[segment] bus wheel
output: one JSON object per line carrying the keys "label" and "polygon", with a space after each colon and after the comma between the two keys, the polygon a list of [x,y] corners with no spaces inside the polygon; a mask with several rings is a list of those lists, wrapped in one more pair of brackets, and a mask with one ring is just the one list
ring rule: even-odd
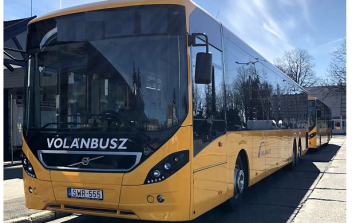
{"label": "bus wheel", "polygon": [[316,149],[316,152],[319,152],[320,151],[321,143],[321,134],[319,137],[319,145]]}
{"label": "bus wheel", "polygon": [[297,156],[297,164],[295,165],[299,165],[300,160],[301,156],[301,146],[300,141],[298,145]]}
{"label": "bus wheel", "polygon": [[293,146],[292,158],[291,163],[288,164],[287,169],[292,170],[294,169],[298,162],[298,159],[296,149],[296,144],[294,141]]}
{"label": "bus wheel", "polygon": [[239,156],[236,163],[234,170],[234,195],[230,199],[226,201],[225,205],[225,209],[229,211],[234,211],[240,205],[243,198],[244,192],[246,188],[246,180],[247,174],[245,170],[240,156]]}
{"label": "bus wheel", "polygon": [[331,138],[330,133],[328,133],[327,136],[327,140],[325,144],[328,145]]}

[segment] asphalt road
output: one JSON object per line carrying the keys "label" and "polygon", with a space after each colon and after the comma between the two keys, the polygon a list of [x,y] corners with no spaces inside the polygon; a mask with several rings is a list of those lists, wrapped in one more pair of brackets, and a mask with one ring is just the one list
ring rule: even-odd
{"label": "asphalt road", "polygon": [[[258,183],[249,188],[243,203],[236,212],[225,212],[219,207],[215,208],[194,220],[193,223],[212,222],[246,223],[291,222],[299,223],[303,222],[331,223],[346,222],[346,136],[334,136],[328,145],[322,146],[319,152],[310,150],[301,160],[299,165],[293,170],[287,170],[283,169],[275,173]],[[108,218],[74,214],[66,217],[51,221],[51,223],[83,223],[88,222],[121,223],[142,223],[145,221],[138,221],[121,219]],[[15,179],[6,174],[6,170],[3,176],[9,178],[3,182]],[[8,203],[4,203],[4,217],[8,215],[6,213]],[[14,173],[18,170],[8,170]],[[8,193],[4,191],[4,196]]]}

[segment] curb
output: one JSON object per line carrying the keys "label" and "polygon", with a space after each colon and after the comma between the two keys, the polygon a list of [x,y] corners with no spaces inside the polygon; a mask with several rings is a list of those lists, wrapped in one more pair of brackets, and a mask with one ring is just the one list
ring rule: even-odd
{"label": "curb", "polygon": [[4,161],[3,163],[4,169],[6,167],[10,167],[20,165],[22,165],[22,161],[16,160],[17,161],[13,161],[13,163],[10,161]]}
{"label": "curb", "polygon": [[6,223],[41,223],[50,221],[67,216],[72,215],[69,213],[64,213],[49,211],[41,211],[43,212],[36,213],[31,215],[27,217],[20,217],[18,218],[5,221],[3,222]]}

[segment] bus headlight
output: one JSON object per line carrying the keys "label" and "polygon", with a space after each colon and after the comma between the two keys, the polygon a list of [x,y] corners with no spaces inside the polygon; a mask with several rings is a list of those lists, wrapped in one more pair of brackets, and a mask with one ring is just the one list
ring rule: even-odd
{"label": "bus headlight", "polygon": [[29,160],[25,155],[26,154],[22,154],[22,162],[24,170],[28,175],[34,178],[36,178],[36,175],[33,167]]}
{"label": "bus headlight", "polygon": [[28,171],[31,172],[29,173],[34,172],[33,169],[34,168],[30,165],[32,164],[28,165]]}
{"label": "bus headlight", "polygon": [[158,170],[154,170],[153,175],[156,179],[157,178],[161,176],[161,172]]}
{"label": "bus headlight", "polygon": [[172,175],[180,169],[189,162],[189,151],[187,150],[183,150],[185,151],[182,151],[171,154],[163,159],[150,170],[145,180],[144,184],[148,184],[160,182],[166,179]]}
{"label": "bus headlight", "polygon": [[316,136],[316,132],[313,133],[309,135],[309,139],[311,139]]}
{"label": "bus headlight", "polygon": [[170,170],[171,168],[171,164],[169,163],[165,163],[164,166],[165,171],[166,170]]}

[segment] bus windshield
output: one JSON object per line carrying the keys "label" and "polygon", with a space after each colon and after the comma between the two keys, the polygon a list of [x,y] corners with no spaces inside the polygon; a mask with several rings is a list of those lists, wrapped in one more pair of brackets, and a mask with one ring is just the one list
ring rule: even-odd
{"label": "bus windshield", "polygon": [[315,101],[313,100],[309,100],[308,103],[308,110],[309,126],[309,131],[310,131],[315,127],[316,123],[316,112]]}
{"label": "bus windshield", "polygon": [[160,145],[175,132],[185,118],[187,111],[187,83],[186,38],[185,11],[183,7],[167,5],[158,5],[154,6],[141,6],[93,11],[47,19],[29,25],[28,46],[29,57],[28,62],[26,102],[28,107],[25,113],[24,127],[27,132],[37,133],[44,131],[50,132],[67,131],[83,132],[96,131],[107,133],[125,133],[131,131],[144,135],[146,139],[157,138],[155,145]]}

